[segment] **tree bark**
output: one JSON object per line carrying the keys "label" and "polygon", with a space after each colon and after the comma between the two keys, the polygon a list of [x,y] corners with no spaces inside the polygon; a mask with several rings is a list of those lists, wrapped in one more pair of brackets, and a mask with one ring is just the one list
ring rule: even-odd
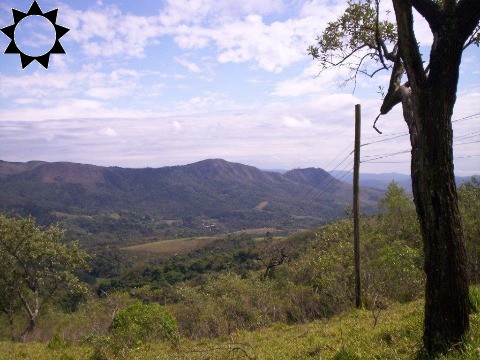
{"label": "tree bark", "polygon": [[22,332],[19,338],[19,342],[25,342],[29,334],[33,332],[37,324],[37,319],[39,312],[40,308],[39,293],[37,289],[35,289],[34,294],[34,306],[33,311],[26,300],[22,294],[18,293],[21,300],[29,315],[29,322],[25,329]]}
{"label": "tree bark", "polygon": [[14,318],[13,311],[8,311],[7,314],[8,319],[9,323],[10,333],[10,337],[12,341],[15,341],[15,333],[14,322]]}
{"label": "tree bark", "polygon": [[431,14],[429,21],[434,37],[430,55],[429,72],[425,73],[413,30],[412,4],[405,0],[393,0],[398,25],[399,45],[399,52],[407,73],[410,89],[403,89],[402,101],[404,116],[409,128],[412,151],[411,169],[412,187],[416,209],[421,228],[425,258],[424,268],[426,275],[424,332],[423,340],[426,351],[431,354],[442,352],[461,342],[469,328],[469,316],[470,310],[468,290],[467,259],[458,205],[453,162],[453,135],[451,119],[456,98],[459,70],[463,48],[463,42],[457,31],[459,21],[453,17],[440,18]]}
{"label": "tree bark", "polygon": [[424,346],[429,353],[441,352],[462,341],[469,327],[469,305],[467,267],[467,260],[458,204],[453,164],[452,134],[451,117],[455,101],[454,92],[448,91],[448,84],[433,84],[423,91],[412,91],[412,98],[417,136],[413,137],[412,146],[412,188],[417,212],[421,227],[424,247],[425,261],[424,268],[426,275],[424,337]]}

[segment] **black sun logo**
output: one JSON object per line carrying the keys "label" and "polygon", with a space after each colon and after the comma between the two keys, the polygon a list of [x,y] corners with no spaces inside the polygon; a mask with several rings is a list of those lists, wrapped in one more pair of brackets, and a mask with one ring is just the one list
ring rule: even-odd
{"label": "black sun logo", "polygon": [[[19,54],[20,56],[23,69],[35,60],[36,60],[47,69],[51,54],[65,54],[65,50],[58,40],[67,33],[70,29],[56,24],[58,9],[55,9],[45,13],[44,14],[35,0],[31,6],[27,13],[25,13],[16,9],[12,9],[14,24],[1,29],[2,32],[12,40],[4,52],[6,54]],[[19,49],[15,41],[15,30],[20,21],[31,15],[41,16],[47,19],[53,26],[55,30],[55,42],[51,49],[44,54],[39,56],[31,56],[26,54]]]}

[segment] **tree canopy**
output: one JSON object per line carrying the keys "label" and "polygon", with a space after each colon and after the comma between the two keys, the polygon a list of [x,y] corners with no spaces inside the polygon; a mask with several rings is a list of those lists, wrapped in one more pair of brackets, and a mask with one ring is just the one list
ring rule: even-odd
{"label": "tree canopy", "polygon": [[86,264],[87,254],[78,248],[77,243],[62,244],[63,231],[56,226],[51,226],[45,229],[36,226],[34,219],[21,217],[9,218],[0,214],[0,274],[0,309],[9,316],[12,337],[15,337],[13,317],[21,308],[28,318],[28,324],[22,331],[19,337],[22,342],[33,331],[37,323],[38,316],[44,304],[48,301],[62,289],[74,290],[83,287],[76,276],[75,271],[84,268]]}

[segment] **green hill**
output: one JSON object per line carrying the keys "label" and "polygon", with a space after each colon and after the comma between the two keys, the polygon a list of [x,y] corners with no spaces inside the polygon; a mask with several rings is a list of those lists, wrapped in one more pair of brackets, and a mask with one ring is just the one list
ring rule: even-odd
{"label": "green hill", "polygon": [[[156,235],[171,238],[218,234],[254,228],[274,228],[284,230],[296,230],[320,225],[331,219],[343,216],[351,201],[351,186],[336,180],[322,169],[296,169],[283,174],[259,170],[253,167],[217,159],[211,159],[188,165],[158,168],[130,169],[69,163],[28,162],[22,163],[0,162],[0,210],[33,216],[44,225],[59,221],[69,231],[69,235],[89,243],[131,243],[138,239]],[[381,195],[380,191],[365,189],[362,193],[363,211],[370,213],[376,211],[376,202]]]}

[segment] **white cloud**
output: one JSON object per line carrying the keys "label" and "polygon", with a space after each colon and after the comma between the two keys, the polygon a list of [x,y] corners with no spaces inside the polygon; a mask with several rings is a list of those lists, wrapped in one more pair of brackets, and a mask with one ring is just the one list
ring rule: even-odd
{"label": "white cloud", "polygon": [[117,137],[118,135],[118,134],[113,128],[109,127],[105,128],[100,131],[100,134],[108,137]]}
{"label": "white cloud", "polygon": [[348,76],[348,70],[341,68],[332,68],[326,69],[320,72],[320,66],[316,61],[312,61],[308,66],[304,68],[303,72],[295,77],[277,83],[271,95],[281,97],[301,97],[307,95],[313,95],[328,94],[338,92],[341,85]]}
{"label": "white cloud", "polygon": [[65,41],[72,40],[80,43],[85,54],[92,57],[108,57],[120,55],[134,57],[144,57],[146,45],[155,44],[159,36],[163,34],[162,28],[159,24],[158,17],[154,16],[147,17],[125,14],[116,7],[112,6],[102,6],[94,10],[79,11],[65,5],[62,8],[62,20],[65,26],[71,29],[64,37]]}
{"label": "white cloud", "polygon": [[176,57],[175,56],[175,61],[177,62],[186,68],[187,68],[187,70],[193,73],[199,73],[200,71],[200,67],[196,64],[187,60]]}
{"label": "white cloud", "polygon": [[173,121],[172,122],[172,126],[175,131],[180,131],[182,128],[182,126],[179,121],[175,120]]}
{"label": "white cloud", "polygon": [[[61,68],[60,71],[37,72],[24,74],[18,76],[0,75],[0,95],[5,97],[20,98],[28,98],[37,103],[41,107],[73,98],[82,98],[86,96],[101,100],[116,99],[119,97],[128,95],[132,96],[140,94],[144,91],[148,92],[142,84],[143,91],[139,90],[143,78],[161,75],[147,71],[143,72],[121,68],[108,72],[99,71],[97,66],[88,66],[77,72],[69,72]],[[161,84],[156,84],[157,88]]]}
{"label": "white cloud", "polygon": [[304,60],[306,56],[306,48],[315,37],[319,24],[318,19],[308,18],[296,19],[266,24],[260,15],[249,15],[242,19],[238,19],[215,27],[189,26],[184,25],[175,29],[175,40],[182,48],[199,49],[210,43],[214,43],[217,53],[217,60],[221,63],[231,63],[254,62],[258,68],[271,72],[280,72],[286,67],[298,61]]}
{"label": "white cloud", "polygon": [[127,89],[125,89],[114,87],[94,87],[87,90],[86,90],[85,94],[88,96],[100,99],[104,99],[104,100],[116,98],[123,96],[127,94]]}
{"label": "white cloud", "polygon": [[308,128],[312,126],[312,123],[307,119],[300,119],[290,116],[284,116],[283,119],[283,125],[289,128]]}
{"label": "white cloud", "polygon": [[221,1],[209,0],[167,0],[166,5],[160,16],[160,20],[162,24],[168,27],[180,24],[199,24],[207,20],[210,23],[224,23],[229,22],[232,18],[236,18],[251,14],[256,14],[265,15],[280,12],[283,8],[282,0],[265,0],[261,1],[253,0],[244,0],[240,1],[234,0],[225,0]]}
{"label": "white cloud", "polygon": [[[325,166],[343,149],[351,144],[353,137],[353,105],[362,102],[365,138],[378,136],[371,126],[378,112],[379,100],[375,93],[379,78],[358,82],[358,97],[337,88],[348,74],[336,69],[325,71],[318,77],[319,65],[307,58],[306,49],[329,21],[336,19],[346,5],[345,1],[316,0],[294,1],[269,0],[259,1],[167,0],[158,12],[151,11],[148,16],[133,15],[145,2],[126,7],[123,1],[112,7],[98,1],[96,5],[82,4],[83,11],[68,5],[60,6],[59,23],[72,29],[61,41],[75,56],[54,55],[49,71],[8,72],[8,64],[0,70],[0,93],[2,104],[0,111],[0,140],[3,158],[30,160],[40,154],[46,160],[65,160],[127,166],[156,166],[180,164],[211,157],[221,157],[263,167]],[[477,81],[470,76],[468,86],[461,85],[454,117],[480,112]],[[378,125],[385,134],[406,131],[399,106],[390,115],[381,118]],[[382,143],[368,149],[369,153],[395,151],[408,145],[408,136],[406,142],[396,141]],[[455,135],[474,131],[473,122],[454,123]],[[423,44],[428,38],[429,29],[415,17],[415,26],[420,26],[417,38]],[[470,58],[463,59],[472,75],[479,56],[473,52]],[[474,145],[457,149],[455,155],[474,152]],[[179,67],[176,62],[198,76],[187,76],[186,71],[175,73]],[[211,82],[201,81],[203,71]],[[365,172],[376,168],[372,165],[365,165]],[[9,21],[12,10],[7,6]]]}

